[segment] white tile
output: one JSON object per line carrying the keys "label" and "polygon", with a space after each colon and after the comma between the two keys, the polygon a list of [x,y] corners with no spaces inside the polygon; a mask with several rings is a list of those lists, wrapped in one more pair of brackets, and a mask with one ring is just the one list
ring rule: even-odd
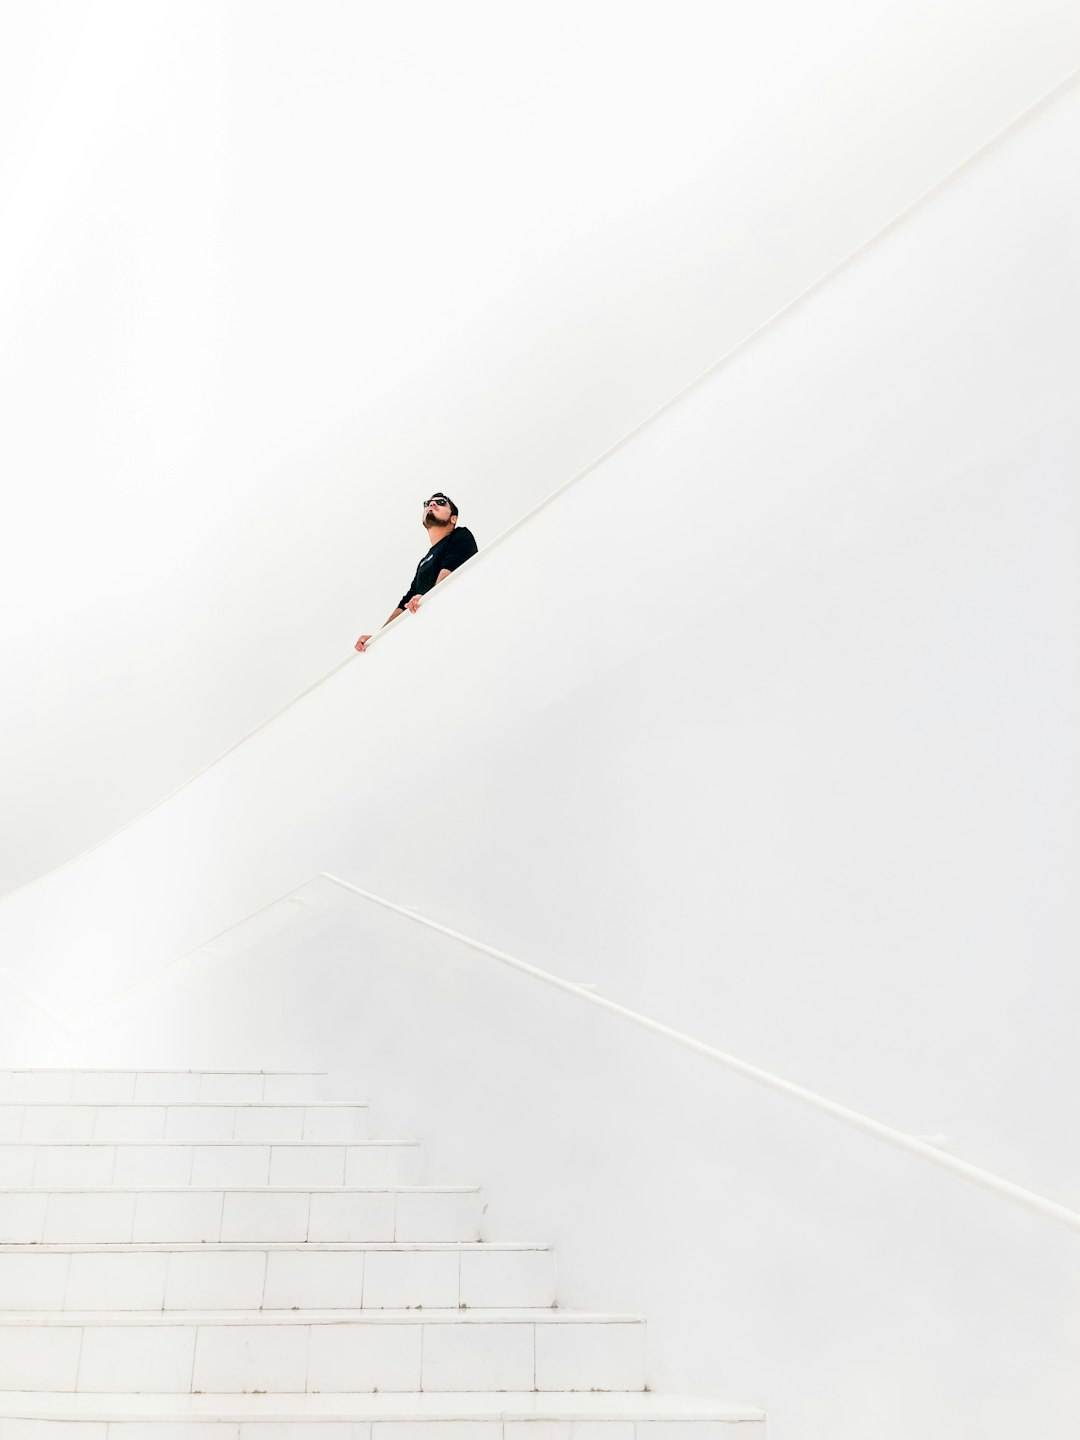
{"label": "white tile", "polygon": [[0,1147],[0,1187],[22,1188],[32,1185],[34,1168],[36,1160],[36,1152],[33,1146],[6,1144]]}
{"label": "white tile", "polygon": [[196,1327],[136,1326],[88,1326],[84,1331],[78,1378],[79,1393],[133,1392],[138,1393],[189,1393],[191,1386],[192,1362]]}
{"label": "white tile", "polygon": [[216,1421],[157,1421],[144,1422],[132,1421],[111,1421],[109,1427],[109,1440],[238,1440],[239,1423]]}
{"label": "white tile", "polygon": [[637,1421],[637,1440],[764,1440],[765,1422],[727,1422],[720,1420],[676,1420]]}
{"label": "white tile", "polygon": [[412,1184],[415,1178],[411,1175],[401,1173],[397,1165],[391,1173],[389,1156],[400,1148],[380,1145],[349,1146],[345,1152],[345,1167],[344,1184],[351,1186],[358,1186],[388,1184]]}
{"label": "white tile", "polygon": [[263,1100],[273,1102],[296,1103],[309,1100],[316,1101],[322,1096],[322,1088],[324,1077],[320,1075],[290,1075],[269,1073],[263,1076]]}
{"label": "white tile", "polygon": [[28,1105],[25,1109],[21,1139],[29,1141],[64,1140],[90,1140],[93,1136],[95,1110],[91,1106],[82,1107],[71,1105]]}
{"label": "white tile", "polygon": [[108,1252],[101,1253],[86,1252],[72,1254],[64,1308],[69,1311],[102,1310],[156,1310],[161,1308],[167,1257],[142,1253]]}
{"label": "white tile", "polygon": [[273,1145],[270,1166],[270,1184],[282,1186],[308,1186],[315,1187],[340,1185],[344,1184],[345,1160],[344,1147]]}
{"label": "white tile", "polygon": [[159,1310],[162,1305],[168,1256],[145,1253],[106,1252],[102,1253],[77,1253],[72,1255],[64,1309],[76,1311],[105,1310]]}
{"label": "white tile", "polygon": [[365,1265],[364,1308],[410,1308],[418,1306],[456,1309],[458,1305],[458,1276],[459,1254],[453,1251],[370,1251]]}
{"label": "white tile", "polygon": [[536,1325],[536,1386],[543,1391],[619,1390],[641,1390],[644,1386],[644,1355],[645,1325],[638,1323],[600,1323],[582,1324],[561,1321]]}
{"label": "white tile", "polygon": [[502,1440],[502,1423],[497,1420],[455,1420],[434,1418],[429,1420],[405,1421],[379,1421],[374,1423],[372,1440]]}
{"label": "white tile", "polygon": [[303,1139],[304,1111],[302,1107],[252,1105],[236,1107],[235,1139],[250,1141],[297,1141]]}
{"label": "white tile", "polygon": [[212,1242],[218,1239],[221,1226],[222,1192],[184,1192],[143,1193],[137,1196],[133,1239],[138,1242],[180,1241],[197,1242]]}
{"label": "white tile", "polygon": [[240,1440],[370,1440],[370,1422],[360,1421],[337,1422],[309,1420],[284,1422],[254,1422],[241,1424]]}
{"label": "white tile", "polygon": [[219,1144],[219,1145],[196,1145],[190,1183],[197,1186],[213,1186],[230,1187],[267,1185],[270,1168],[270,1146]]}
{"label": "white tile", "polygon": [[69,1256],[65,1254],[38,1253],[22,1254],[0,1254],[0,1308],[7,1310],[58,1310],[62,1308],[68,1268]]}
{"label": "white tile", "polygon": [[300,1393],[304,1391],[309,1327],[296,1324],[249,1326],[199,1326],[192,1385],[194,1390],[210,1393],[250,1393],[254,1391]]}
{"label": "white tile", "polygon": [[108,1428],[106,1422],[98,1422],[67,1420],[56,1420],[28,1417],[24,1418],[0,1415],[0,1440],[106,1440]]}
{"label": "white tile", "polygon": [[212,1310],[217,1309],[259,1309],[262,1303],[266,1257],[263,1251],[222,1252],[212,1251],[207,1253],[181,1252],[171,1255],[165,1292],[164,1309]]}
{"label": "white tile", "polygon": [[72,1076],[70,1071],[46,1072],[17,1072],[13,1074],[10,1099],[16,1101],[65,1103],[70,1101],[72,1088]]}
{"label": "white tile", "polygon": [[172,1140],[188,1140],[199,1141],[232,1140],[237,1122],[237,1111],[234,1106],[170,1106],[167,1111],[165,1127],[165,1138]]}
{"label": "white tile", "polygon": [[185,1145],[158,1144],[122,1144],[117,1146],[113,1182],[115,1186],[186,1186],[190,1181],[193,1159],[193,1148]]}
{"label": "white tile", "polygon": [[418,1391],[421,1387],[421,1325],[362,1323],[312,1326],[308,1368],[308,1390],[321,1392]]}
{"label": "white tile", "polygon": [[[387,1183],[398,1185],[416,1185],[422,1182],[422,1150],[419,1144],[400,1144],[386,1147],[387,1159],[385,1173]],[[349,1172],[349,1160],[347,1160],[347,1176]],[[349,1151],[349,1158],[353,1155],[353,1150]]]}
{"label": "white tile", "polygon": [[533,1389],[534,1361],[533,1325],[528,1323],[505,1323],[479,1324],[459,1322],[425,1325],[423,1364],[423,1389],[434,1391],[477,1391],[528,1390]]}
{"label": "white tile", "polygon": [[144,1072],[137,1075],[133,1097],[136,1102],[165,1105],[191,1103],[199,1099],[200,1077],[198,1073],[179,1072],[161,1073]]}
{"label": "white tile", "polygon": [[42,1239],[48,1200],[47,1194],[17,1193],[6,1193],[0,1190],[0,1243],[36,1243]]}
{"label": "white tile", "polygon": [[49,1195],[43,1235],[44,1242],[118,1243],[131,1240],[136,1196],[125,1192],[107,1193],[84,1192],[66,1193],[55,1192]]}
{"label": "white tile", "polygon": [[13,1080],[13,1072],[9,1070],[0,1070],[0,1103],[5,1103],[10,1100]]}
{"label": "white tile", "polygon": [[367,1106],[309,1106],[304,1113],[302,1138],[329,1142],[367,1139],[369,1132],[369,1120]]}
{"label": "white tile", "polygon": [[268,1309],[362,1308],[365,1255],[362,1251],[311,1251],[275,1251],[268,1255],[266,1282],[263,1304]]}
{"label": "white tile", "polygon": [[338,1194],[316,1192],[311,1195],[311,1203],[308,1238],[314,1241],[350,1241],[373,1240],[390,1241],[394,1239],[395,1194],[391,1191],[367,1193],[346,1191]]}
{"label": "white tile", "polygon": [[38,1148],[32,1184],[41,1187],[106,1187],[111,1184],[115,1162],[115,1148],[109,1145],[88,1146],[43,1145]]}
{"label": "white tile", "polygon": [[199,1099],[204,1102],[227,1103],[231,1104],[263,1100],[263,1077],[258,1074],[240,1074],[204,1073],[201,1078],[199,1093]]}
{"label": "white tile", "polygon": [[505,1440],[635,1440],[633,1421],[568,1419],[564,1420],[541,1420],[509,1421],[505,1422]]}
{"label": "white tile", "polygon": [[71,1392],[75,1387],[80,1345],[80,1329],[76,1326],[19,1326],[0,1325],[0,1390]]}
{"label": "white tile", "polygon": [[397,1199],[395,1239],[436,1241],[451,1240],[479,1240],[480,1197],[478,1192],[417,1192],[399,1192]]}
{"label": "white tile", "polygon": [[491,1249],[461,1252],[461,1285],[460,1302],[470,1308],[549,1307],[555,1302],[554,1259],[552,1251]]}
{"label": "white tile", "polygon": [[78,1071],[73,1074],[71,1096],[72,1101],[81,1103],[98,1104],[130,1102],[134,1097],[136,1075],[132,1072],[108,1072]]}
{"label": "white tile", "polygon": [[24,1107],[18,1105],[0,1104],[0,1141],[14,1141],[19,1139],[21,1134],[24,1114]]}
{"label": "white tile", "polygon": [[165,1106],[148,1106],[105,1105],[96,1110],[92,1137],[98,1140],[129,1141],[152,1141],[164,1139],[167,1110]]}
{"label": "white tile", "polygon": [[306,1192],[260,1193],[255,1191],[225,1193],[221,1233],[221,1239],[225,1241],[302,1241],[307,1238],[309,1197]]}

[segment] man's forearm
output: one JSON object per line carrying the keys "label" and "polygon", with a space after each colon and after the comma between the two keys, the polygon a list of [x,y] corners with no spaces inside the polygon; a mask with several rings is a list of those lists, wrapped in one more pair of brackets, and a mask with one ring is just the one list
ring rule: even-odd
{"label": "man's forearm", "polygon": [[384,623],[384,627],[389,624],[400,615],[404,613],[403,609],[400,606],[395,608],[395,609]]}

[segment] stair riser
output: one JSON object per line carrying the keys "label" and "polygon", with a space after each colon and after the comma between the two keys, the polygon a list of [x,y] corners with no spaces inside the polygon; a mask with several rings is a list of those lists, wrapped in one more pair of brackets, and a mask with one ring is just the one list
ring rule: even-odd
{"label": "stair riser", "polygon": [[160,1325],[136,1327],[59,1325],[17,1327],[0,1325],[0,1389],[72,1393],[212,1394],[245,1392],[292,1393],[639,1390],[644,1386],[644,1325],[640,1323],[561,1323],[426,1321],[381,1323],[377,1320],[350,1324]]}
{"label": "stair riser", "polygon": [[153,1192],[94,1192],[0,1191],[0,1243],[45,1243],[68,1244],[189,1242],[418,1241],[478,1240],[481,1209],[480,1192],[415,1192],[329,1193],[220,1190],[192,1191],[177,1190]]}
{"label": "stair riser", "polygon": [[70,1145],[52,1142],[41,1144],[0,1144],[0,1187],[87,1188],[147,1186],[320,1186],[418,1183],[422,1171],[419,1145],[268,1145],[224,1142],[202,1145],[169,1144]]}
{"label": "stair riser", "polygon": [[551,1251],[259,1251],[213,1251],[204,1252],[28,1253],[0,1256],[0,1306],[11,1311],[176,1310],[273,1310],[353,1308],[507,1308],[550,1307],[554,1302],[554,1263]]}
{"label": "stair riser", "polygon": [[374,1422],[308,1419],[288,1421],[165,1421],[59,1422],[36,1419],[0,1419],[0,1440],[766,1440],[765,1421],[675,1420],[644,1422],[614,1418],[579,1421],[452,1420],[429,1419]]}
{"label": "stair riser", "polygon": [[0,1141],[120,1141],[311,1141],[345,1142],[369,1139],[368,1107],[364,1105],[230,1105],[222,1104],[184,1105],[24,1105],[0,1103]]}
{"label": "stair riser", "polygon": [[299,1103],[321,1099],[324,1075],[251,1072],[237,1073],[222,1072],[92,1071],[85,1070],[27,1071],[0,1070],[0,1101],[5,1102],[187,1104],[202,1102],[237,1104],[268,1101],[278,1103]]}

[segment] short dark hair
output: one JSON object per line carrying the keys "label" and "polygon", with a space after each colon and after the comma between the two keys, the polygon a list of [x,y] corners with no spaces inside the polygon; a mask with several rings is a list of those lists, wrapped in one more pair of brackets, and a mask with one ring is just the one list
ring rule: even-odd
{"label": "short dark hair", "polygon": [[459,513],[458,508],[451,498],[441,491],[433,492],[428,500],[439,498],[449,505],[452,517],[457,517]]}

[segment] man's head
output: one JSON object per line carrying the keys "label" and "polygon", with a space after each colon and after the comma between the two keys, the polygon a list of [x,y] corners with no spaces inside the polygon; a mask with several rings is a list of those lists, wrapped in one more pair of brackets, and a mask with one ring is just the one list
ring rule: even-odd
{"label": "man's head", "polygon": [[442,528],[455,525],[458,514],[458,508],[450,498],[441,492],[433,492],[429,499],[424,502],[423,523],[427,529]]}

